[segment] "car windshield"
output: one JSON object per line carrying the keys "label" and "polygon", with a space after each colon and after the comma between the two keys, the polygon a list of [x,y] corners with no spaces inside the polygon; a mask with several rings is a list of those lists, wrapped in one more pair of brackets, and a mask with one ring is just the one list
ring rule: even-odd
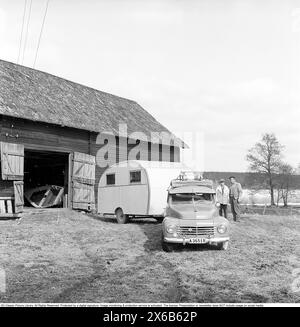
{"label": "car windshield", "polygon": [[193,200],[195,205],[201,203],[208,203],[212,202],[213,198],[213,194],[209,193],[188,193],[190,194],[184,193],[178,193],[176,194],[172,194],[171,198],[172,202],[172,204],[176,205],[181,204],[193,204]]}

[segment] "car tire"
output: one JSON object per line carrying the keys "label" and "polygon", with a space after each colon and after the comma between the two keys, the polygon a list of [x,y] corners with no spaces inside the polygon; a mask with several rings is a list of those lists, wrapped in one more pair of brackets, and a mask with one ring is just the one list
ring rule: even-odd
{"label": "car tire", "polygon": [[218,247],[219,250],[223,250],[226,251],[228,249],[229,241],[225,241],[225,242],[218,243],[217,247]]}
{"label": "car tire", "polygon": [[164,236],[162,232],[162,241],[161,239],[162,244],[162,248],[164,252],[173,252],[175,248],[175,245],[170,243],[168,243],[164,241]]}
{"label": "car tire", "polygon": [[115,212],[116,218],[118,223],[120,224],[124,224],[128,223],[129,219],[129,216],[125,214],[124,213],[122,209],[120,208],[118,208]]}
{"label": "car tire", "polygon": [[175,249],[174,245],[163,241],[162,243],[162,247],[163,251],[167,252],[169,253],[174,251]]}
{"label": "car tire", "polygon": [[164,236],[162,233],[162,247],[163,251],[168,252],[172,252],[178,248],[178,244],[170,243],[164,241]]}

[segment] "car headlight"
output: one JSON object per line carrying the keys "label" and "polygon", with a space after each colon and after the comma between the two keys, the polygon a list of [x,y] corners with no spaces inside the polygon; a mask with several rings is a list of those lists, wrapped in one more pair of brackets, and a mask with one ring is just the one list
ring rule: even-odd
{"label": "car headlight", "polygon": [[172,234],[176,233],[177,231],[177,226],[173,224],[169,224],[171,225],[167,225],[166,228],[167,233]]}
{"label": "car headlight", "polygon": [[220,224],[219,226],[218,224],[217,231],[221,234],[222,234],[226,233],[227,229],[227,226],[224,224]]}

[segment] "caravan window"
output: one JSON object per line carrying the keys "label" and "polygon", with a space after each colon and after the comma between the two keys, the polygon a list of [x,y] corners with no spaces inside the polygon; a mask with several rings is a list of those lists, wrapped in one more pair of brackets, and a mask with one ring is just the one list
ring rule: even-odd
{"label": "caravan window", "polygon": [[109,185],[115,185],[115,174],[107,174],[106,177],[106,184]]}
{"label": "caravan window", "polygon": [[130,174],[130,183],[140,183],[141,181],[141,171],[131,171]]}

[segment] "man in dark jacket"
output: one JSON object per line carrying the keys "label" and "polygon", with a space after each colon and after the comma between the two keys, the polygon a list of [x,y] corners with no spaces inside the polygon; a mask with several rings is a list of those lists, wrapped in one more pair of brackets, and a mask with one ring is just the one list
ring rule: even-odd
{"label": "man in dark jacket", "polygon": [[235,221],[239,221],[241,212],[239,202],[242,195],[242,188],[240,183],[236,182],[236,178],[233,176],[232,176],[229,178],[231,183],[229,195],[230,197],[230,201],[231,209],[233,216],[233,220]]}

